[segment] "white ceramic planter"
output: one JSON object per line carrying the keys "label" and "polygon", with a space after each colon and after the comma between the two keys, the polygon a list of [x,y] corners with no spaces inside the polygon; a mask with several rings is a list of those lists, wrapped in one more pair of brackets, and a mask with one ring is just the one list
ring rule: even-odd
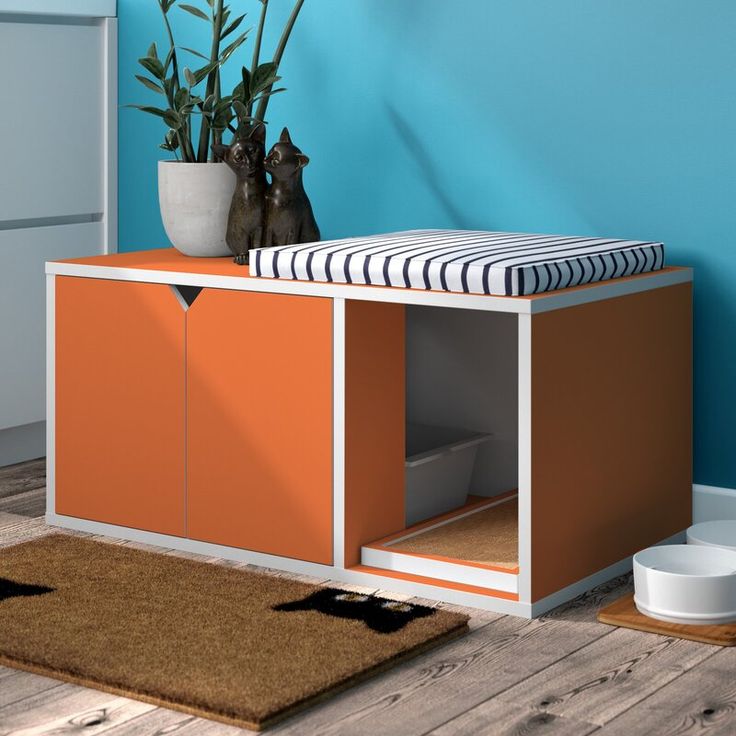
{"label": "white ceramic planter", "polygon": [[665,545],[648,548],[636,554],[633,559],[635,595],[634,599],[637,609],[645,615],[668,622],[687,624],[721,624],[736,621],[736,552],[722,548],[694,545]]}
{"label": "white ceramic planter", "polygon": [[160,211],[166,233],[174,247],[185,255],[199,257],[221,257],[231,255],[225,239],[229,209],[235,185],[235,175],[225,163],[187,163],[175,161],[159,161],[158,170]]}

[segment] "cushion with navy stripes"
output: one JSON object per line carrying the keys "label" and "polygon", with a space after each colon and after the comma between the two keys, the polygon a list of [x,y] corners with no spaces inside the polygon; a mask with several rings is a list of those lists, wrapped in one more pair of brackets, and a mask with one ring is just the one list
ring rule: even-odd
{"label": "cushion with navy stripes", "polygon": [[251,256],[251,274],[257,277],[386,286],[477,294],[514,296],[527,295],[658,270],[664,267],[664,247],[662,243],[615,239],[478,231],[444,230],[416,230],[306,244],[257,249]]}

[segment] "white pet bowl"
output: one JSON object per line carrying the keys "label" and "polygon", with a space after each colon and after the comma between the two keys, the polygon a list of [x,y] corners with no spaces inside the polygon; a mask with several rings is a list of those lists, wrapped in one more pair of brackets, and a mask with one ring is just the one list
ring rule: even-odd
{"label": "white pet bowl", "polygon": [[646,616],[672,623],[709,625],[736,622],[736,552],[722,548],[696,545],[665,545],[648,548],[634,555],[633,561],[635,594],[634,598],[637,609]]}
{"label": "white pet bowl", "polygon": [[687,530],[687,544],[719,547],[731,550],[736,552],[736,520],[719,520],[699,523],[692,526]]}

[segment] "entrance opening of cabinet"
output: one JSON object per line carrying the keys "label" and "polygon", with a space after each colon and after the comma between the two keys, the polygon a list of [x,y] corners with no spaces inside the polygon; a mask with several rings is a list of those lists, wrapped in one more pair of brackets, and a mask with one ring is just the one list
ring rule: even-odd
{"label": "entrance opening of cabinet", "polygon": [[406,437],[404,530],[363,546],[361,560],[367,565],[515,592],[518,567],[518,520],[516,490],[518,483],[518,322],[515,314],[416,306],[405,307],[405,401]]}

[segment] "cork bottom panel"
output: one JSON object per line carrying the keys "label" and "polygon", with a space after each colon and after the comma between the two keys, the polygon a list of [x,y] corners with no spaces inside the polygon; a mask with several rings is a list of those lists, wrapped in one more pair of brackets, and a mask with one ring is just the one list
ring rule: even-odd
{"label": "cork bottom panel", "polygon": [[518,498],[513,497],[493,506],[462,515],[458,518],[383,545],[395,552],[436,556],[448,559],[471,562],[511,571],[518,571]]}
{"label": "cork bottom panel", "polygon": [[517,594],[519,584],[517,514],[516,491],[499,498],[488,498],[480,502],[475,501],[457,510],[362,547],[361,552],[361,565],[465,585]]}

